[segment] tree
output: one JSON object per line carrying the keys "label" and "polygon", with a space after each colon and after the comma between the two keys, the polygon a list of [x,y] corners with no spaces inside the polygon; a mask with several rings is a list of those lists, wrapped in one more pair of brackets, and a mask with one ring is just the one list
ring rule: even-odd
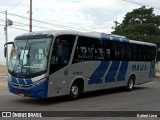
{"label": "tree", "polygon": [[111,33],[114,34],[125,36],[130,39],[133,39],[141,41],[151,42],[155,43],[160,44],[160,15],[157,15],[157,16],[153,13],[154,9],[152,8],[148,8],[148,9],[144,6],[140,7],[142,8],[135,9],[131,12],[129,12],[125,15],[124,19],[120,25],[115,28],[115,29],[116,30]]}

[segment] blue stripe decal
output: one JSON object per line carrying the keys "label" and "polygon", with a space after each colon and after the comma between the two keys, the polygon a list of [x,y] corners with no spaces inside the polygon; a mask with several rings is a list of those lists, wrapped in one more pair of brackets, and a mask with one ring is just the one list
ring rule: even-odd
{"label": "blue stripe decal", "polygon": [[112,39],[115,41],[121,42],[122,39],[114,37]]}
{"label": "blue stripe decal", "polygon": [[150,69],[149,78],[150,78],[154,77],[155,65],[155,61],[154,59],[151,63]]}
{"label": "blue stripe decal", "polygon": [[115,77],[117,73],[120,63],[120,61],[113,61],[111,66],[105,78],[105,82],[114,82],[115,81]]}
{"label": "blue stripe decal", "polygon": [[155,65],[155,61],[153,60],[152,64],[151,77],[154,77],[154,71]]}
{"label": "blue stripe decal", "polygon": [[152,68],[153,64],[152,66],[153,62],[152,60],[150,67],[149,78],[151,78]]}
{"label": "blue stripe decal", "polygon": [[117,81],[124,81],[125,79],[125,78],[127,71],[128,65],[128,61],[123,61],[119,70],[119,72],[117,76]]}
{"label": "blue stripe decal", "polygon": [[101,39],[104,40],[110,40],[110,37],[108,36],[101,36]]}
{"label": "blue stripe decal", "polygon": [[[33,84],[32,80],[30,79],[22,79],[18,78],[19,83],[21,84],[29,84],[27,85],[32,84]],[[24,80],[25,80],[25,81],[24,82]],[[26,83],[25,82],[26,80]]]}
{"label": "blue stripe decal", "polygon": [[32,80],[30,79],[25,79],[26,83],[29,84],[33,84]]}
{"label": "blue stripe decal", "polygon": [[[26,84],[27,82],[28,86],[29,84],[33,84],[33,83],[31,79],[24,79],[12,77],[12,82],[19,84]],[[18,80],[18,81],[17,82],[17,80]],[[25,80],[25,81],[24,82],[24,80]],[[26,80],[26,83],[25,82]]]}
{"label": "blue stripe decal", "polygon": [[89,82],[88,80],[88,84],[96,84],[103,83],[103,79],[102,79],[105,72],[106,71],[109,64],[109,62],[107,61],[101,61],[100,65],[99,65],[95,71],[91,76]]}
{"label": "blue stripe decal", "polygon": [[113,41],[111,40],[121,42],[129,43],[129,40],[125,38],[115,37],[113,36],[101,35],[101,39],[104,40]]}
{"label": "blue stripe decal", "polygon": [[21,84],[25,84],[24,79],[18,79],[20,85]]}
{"label": "blue stripe decal", "polygon": [[18,84],[17,79],[15,77],[11,77],[12,80],[11,81]]}

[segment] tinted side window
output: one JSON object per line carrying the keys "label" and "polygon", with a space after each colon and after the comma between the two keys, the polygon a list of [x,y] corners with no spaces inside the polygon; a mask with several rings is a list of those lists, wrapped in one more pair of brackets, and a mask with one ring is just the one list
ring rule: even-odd
{"label": "tinted side window", "polygon": [[102,44],[103,48],[103,52],[104,60],[111,60],[112,58],[112,46],[111,42],[106,42],[105,40]]}
{"label": "tinted side window", "polygon": [[77,45],[75,51],[73,62],[74,63],[85,61],[90,60],[99,60],[104,59],[103,48],[102,49],[101,44],[99,40],[99,39],[94,38],[86,37],[79,36],[77,43]]}
{"label": "tinted side window", "polygon": [[156,47],[148,47],[148,60],[152,60],[155,59],[156,55]]}
{"label": "tinted side window", "polygon": [[134,61],[150,61],[154,59],[155,59],[156,53],[156,47],[147,46],[143,45],[131,44],[126,44],[126,55],[125,59],[127,60]]}
{"label": "tinted side window", "polygon": [[[126,45],[124,43],[120,43],[116,42],[118,43],[112,43],[112,55],[111,53],[112,57],[112,60],[118,60],[122,61],[126,59]],[[129,50],[129,52],[130,52],[130,51]],[[128,52],[128,54],[129,54],[129,53]]]}
{"label": "tinted side window", "polygon": [[50,64],[50,74],[51,74],[60,69],[66,66],[69,62],[73,46],[76,36],[72,35],[61,35],[59,36],[55,39],[55,40],[52,52]]}

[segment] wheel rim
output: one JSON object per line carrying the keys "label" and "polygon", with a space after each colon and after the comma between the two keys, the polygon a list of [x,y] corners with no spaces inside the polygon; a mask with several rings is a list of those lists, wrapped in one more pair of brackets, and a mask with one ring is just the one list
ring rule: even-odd
{"label": "wheel rim", "polygon": [[79,88],[76,86],[72,86],[71,90],[71,94],[74,96],[77,96],[79,92]]}
{"label": "wheel rim", "polygon": [[129,82],[129,89],[132,89],[134,85],[134,82],[132,78]]}

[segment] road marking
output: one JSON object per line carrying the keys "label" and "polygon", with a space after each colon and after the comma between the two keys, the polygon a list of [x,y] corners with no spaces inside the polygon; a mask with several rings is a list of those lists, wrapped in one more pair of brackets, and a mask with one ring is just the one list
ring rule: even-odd
{"label": "road marking", "polygon": [[0,82],[0,89],[7,89],[8,87],[8,86],[7,82]]}

